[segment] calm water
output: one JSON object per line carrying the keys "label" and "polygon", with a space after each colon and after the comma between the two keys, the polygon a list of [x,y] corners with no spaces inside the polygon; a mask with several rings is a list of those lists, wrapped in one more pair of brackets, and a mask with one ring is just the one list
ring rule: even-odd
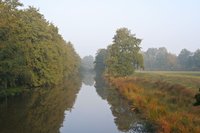
{"label": "calm water", "polygon": [[[64,86],[62,86],[52,89],[40,89],[36,91],[11,98],[1,101],[0,108],[0,133],[138,133],[153,132],[152,128],[146,121],[142,120],[139,114],[130,111],[130,108],[127,102],[121,98],[117,92],[113,89],[109,88],[105,86],[103,80],[97,80],[95,85],[93,79],[88,77],[85,79],[82,84],[80,80],[70,81]],[[88,78],[91,81],[87,81]]]}

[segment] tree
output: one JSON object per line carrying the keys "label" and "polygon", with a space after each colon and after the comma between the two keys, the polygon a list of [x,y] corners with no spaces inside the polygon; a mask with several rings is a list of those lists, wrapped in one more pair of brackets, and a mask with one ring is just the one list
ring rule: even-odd
{"label": "tree", "polygon": [[173,54],[169,53],[165,47],[160,47],[162,48],[150,48],[145,52],[144,53],[144,64],[145,64],[144,66],[146,70],[162,70],[160,71],[167,70],[177,70],[178,65],[177,62],[177,56]]}
{"label": "tree", "polygon": [[96,73],[96,76],[100,76],[104,73],[106,66],[105,61],[106,63],[107,51],[106,49],[100,49],[96,52],[98,53],[96,54],[94,63],[95,65],[94,64],[94,69]]}
{"label": "tree", "polygon": [[153,70],[153,69],[155,66],[156,59],[157,53],[157,49],[155,48],[150,48],[145,52],[143,53],[144,61],[144,68],[147,70]]}
{"label": "tree", "polygon": [[200,70],[200,49],[198,49],[194,52],[193,59],[194,69],[196,70]]}
{"label": "tree", "polygon": [[162,68],[164,68],[166,61],[167,49],[164,47],[162,47],[158,49],[157,54],[157,59],[156,60],[158,65]]}
{"label": "tree", "polygon": [[191,59],[192,55],[192,51],[191,53],[190,51],[186,49],[182,49],[179,55],[178,54],[178,59],[180,66],[182,70],[190,70],[191,68],[191,61],[192,57]]}
{"label": "tree", "polygon": [[168,53],[167,55],[167,59],[168,63],[167,62],[168,66],[167,65],[168,68],[166,69],[171,70],[177,70],[178,66],[177,57],[175,54]]}
{"label": "tree", "polygon": [[140,51],[141,48],[140,47],[141,39],[136,38],[134,34],[131,34],[131,31],[126,28],[121,28],[116,31],[116,35],[113,38],[113,44],[112,44],[107,48],[108,50],[108,56],[106,62],[107,67],[106,68],[106,72],[114,76],[125,76],[130,75],[134,72],[135,68],[144,66],[143,65],[142,58]]}

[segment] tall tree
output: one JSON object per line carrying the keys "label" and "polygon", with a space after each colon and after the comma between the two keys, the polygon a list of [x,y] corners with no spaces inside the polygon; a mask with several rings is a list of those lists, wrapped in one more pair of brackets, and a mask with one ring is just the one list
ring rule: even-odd
{"label": "tall tree", "polygon": [[114,76],[125,76],[129,75],[133,73],[136,67],[142,67],[143,65],[142,59],[140,55],[140,47],[141,39],[136,38],[134,34],[131,34],[131,31],[126,28],[121,28],[117,30],[115,35],[113,38],[113,45],[112,43],[109,47],[108,45],[108,55],[106,63],[107,67],[106,72]]}

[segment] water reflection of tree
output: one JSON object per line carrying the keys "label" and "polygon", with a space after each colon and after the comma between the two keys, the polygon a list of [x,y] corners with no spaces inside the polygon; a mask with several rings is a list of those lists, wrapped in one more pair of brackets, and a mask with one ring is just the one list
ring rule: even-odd
{"label": "water reflection of tree", "polygon": [[110,87],[108,88],[105,83],[100,77],[96,77],[95,80],[96,81],[95,86],[98,95],[102,97],[102,99],[106,99],[110,105],[111,106],[110,108],[114,117],[115,117],[114,121],[120,131],[125,132],[133,133],[137,132],[138,133],[149,132],[153,132],[153,130],[149,124],[138,116],[140,115],[132,111],[131,110],[130,106],[126,100],[122,98],[116,90]]}
{"label": "water reflection of tree", "polygon": [[85,71],[81,72],[82,82],[86,85],[93,86],[95,81],[94,80],[95,75],[94,72],[91,71],[91,72],[88,71],[84,72]]}
{"label": "water reflection of tree", "polygon": [[106,98],[107,100],[107,96],[108,90],[107,90],[105,81],[101,78],[101,76],[96,75],[95,80],[95,85],[94,85],[96,89],[96,91],[101,98],[105,100]]}
{"label": "water reflection of tree", "polygon": [[7,105],[2,103],[1,105],[0,114],[0,132],[5,133],[58,133],[62,123],[64,119],[64,111],[67,110],[71,110],[75,101],[76,97],[81,85],[80,79],[77,78],[76,80],[71,80],[65,83],[67,85],[65,85],[50,89],[38,89],[38,90],[31,93],[27,93],[17,97],[9,99]]}

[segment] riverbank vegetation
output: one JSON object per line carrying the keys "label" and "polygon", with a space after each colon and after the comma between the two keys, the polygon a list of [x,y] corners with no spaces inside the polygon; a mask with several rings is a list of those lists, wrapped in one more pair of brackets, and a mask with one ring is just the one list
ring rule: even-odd
{"label": "riverbank vegetation", "polygon": [[143,119],[142,115],[138,113],[136,113],[132,111],[132,107],[129,105],[129,101],[121,96],[121,95],[118,90],[112,87],[108,86],[106,82],[100,77],[96,77],[95,80],[95,86],[97,94],[104,100],[106,100],[109,104],[111,106],[110,109],[111,110],[114,117],[115,118],[114,121],[119,131],[127,133],[137,132],[154,133],[155,131],[155,129],[154,124],[145,119]]}
{"label": "riverbank vegetation", "polygon": [[[194,96],[197,91],[196,86],[200,86],[199,79],[200,81],[200,77],[194,74],[185,72],[179,74],[178,72],[174,73],[163,73],[159,72],[159,73],[153,72],[155,73],[147,72],[149,73],[142,72],[144,73],[137,73],[132,76],[126,77],[127,78],[121,77],[115,78],[109,76],[108,82],[117,89],[123,97],[129,101],[132,107],[132,110],[137,112],[138,111],[144,115],[146,119],[147,119],[158,125],[158,131],[161,132],[168,133],[175,132],[173,133],[189,132],[193,132],[195,133],[200,132],[200,119],[199,115],[200,109],[198,106],[193,106],[194,100]],[[180,79],[180,75],[185,75]],[[181,80],[183,82],[178,82]]]}
{"label": "riverbank vegetation", "polygon": [[57,85],[61,83],[65,79],[78,72],[79,67],[80,63],[80,59],[78,55],[75,51],[71,42],[65,42],[61,35],[58,32],[58,28],[51,23],[46,20],[43,15],[39,13],[38,9],[31,7],[25,8],[27,9],[21,8],[22,4],[17,1],[9,0],[0,1],[0,64],[0,90],[1,94],[7,93],[9,89],[14,91],[11,92],[14,94],[17,87],[25,86],[26,88],[43,87],[47,87]]}

